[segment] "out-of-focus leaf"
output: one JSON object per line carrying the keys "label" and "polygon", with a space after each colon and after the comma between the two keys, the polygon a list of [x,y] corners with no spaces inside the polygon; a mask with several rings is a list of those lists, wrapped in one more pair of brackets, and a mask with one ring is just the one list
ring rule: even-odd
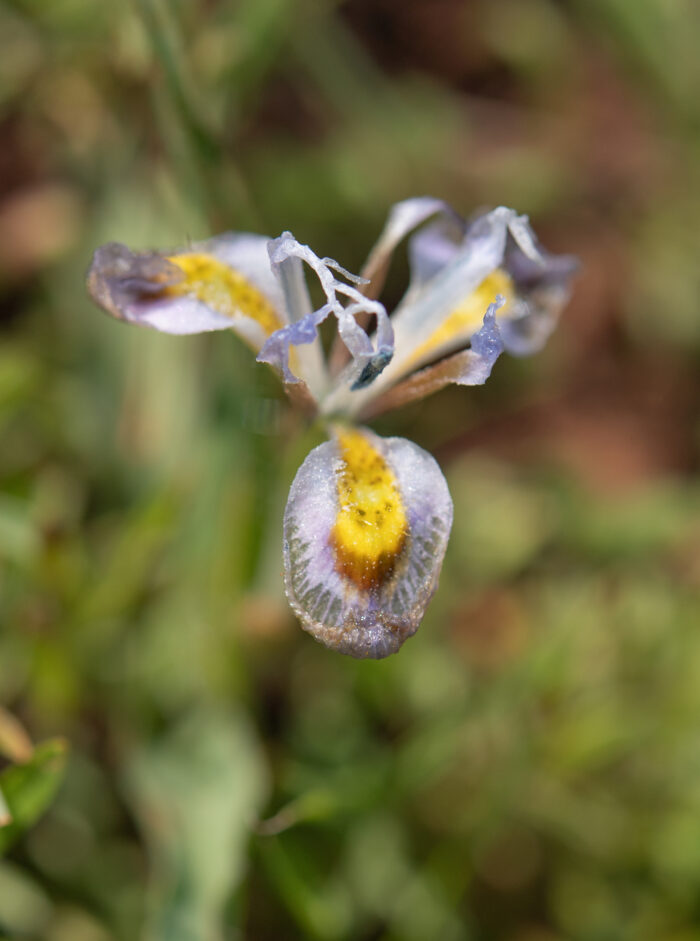
{"label": "out-of-focus leaf", "polygon": [[486,463],[473,458],[461,462],[451,468],[449,481],[455,507],[455,517],[460,525],[454,531],[447,564],[457,565],[461,571],[469,572],[471,579],[489,581],[513,575],[527,566],[546,544],[557,521],[551,503],[544,491],[533,487],[510,472],[504,465]]}
{"label": "out-of-focus leaf", "polygon": [[127,787],[149,845],[152,868],[152,907],[147,938],[159,941],[220,941],[223,937],[222,920],[226,903],[242,879],[248,838],[266,795],[266,771],[254,734],[241,714],[201,711],[191,714],[166,737],[138,753],[127,772]]}
{"label": "out-of-focus leaf", "polygon": [[700,320],[698,316],[697,299],[700,286],[700,274],[695,263],[697,248],[695,234],[700,223],[700,195],[694,190],[681,189],[677,198],[662,206],[655,205],[640,225],[634,252],[635,275],[632,280],[627,315],[629,326],[637,339],[643,341],[650,336],[664,347],[697,348],[700,344]]}
{"label": "out-of-focus leaf", "polygon": [[37,746],[31,760],[25,764],[10,766],[0,776],[0,789],[4,795],[12,820],[10,824],[0,829],[0,853],[4,852],[24,831],[34,824],[49,806],[63,778],[67,755],[67,745],[63,739],[52,739]]}
{"label": "out-of-focus leaf", "polygon": [[39,538],[30,516],[29,508],[25,501],[6,495],[0,495],[0,561],[6,562],[11,561],[18,565],[27,566],[33,562],[39,550]]}
{"label": "out-of-focus leaf", "polygon": [[40,379],[40,370],[36,361],[27,350],[19,346],[7,343],[0,352],[0,421],[13,416],[16,412],[35,390]]}
{"label": "out-of-focus leaf", "polygon": [[52,905],[47,895],[32,878],[18,867],[6,861],[0,861],[0,937],[4,938],[5,930],[12,938],[46,937],[46,930],[52,914]]}
{"label": "out-of-focus leaf", "polygon": [[0,32],[4,39],[2,60],[0,64],[0,100],[3,104],[22,88],[40,64],[42,51],[39,38],[26,20],[3,3],[0,7]]}
{"label": "out-of-focus leaf", "polygon": [[164,494],[140,507],[131,514],[131,518],[123,520],[118,534],[115,538],[109,557],[101,561],[99,576],[80,600],[79,611],[82,618],[88,623],[100,619],[106,619],[130,605],[141,591],[160,550],[169,537],[176,507],[175,502],[170,494]]}
{"label": "out-of-focus leaf", "polygon": [[374,805],[387,785],[388,765],[381,755],[376,755],[371,762],[350,764],[345,768],[325,772],[323,785],[309,788],[260,825],[259,832],[265,835],[273,835],[302,823],[323,823],[334,818],[351,815]]}
{"label": "out-of-focus leaf", "polygon": [[563,528],[563,538],[577,549],[585,551],[595,558],[607,561],[620,560],[632,560],[655,552],[666,551],[683,542],[693,531],[700,507],[700,492],[691,488],[681,488],[671,483],[663,483],[612,501],[593,500],[580,493],[572,500],[568,508],[567,526]]}
{"label": "out-of-focus leaf", "polygon": [[625,0],[600,0],[584,3],[578,2],[584,16],[599,20],[620,44],[622,55],[640,67],[673,104],[691,113],[696,113],[697,97],[692,91],[697,85],[698,60],[693,37],[697,35],[698,15],[697,5],[687,2],[668,3],[663,0],[639,0],[633,4]]}
{"label": "out-of-focus leaf", "polygon": [[260,854],[267,876],[306,937],[315,941],[331,941],[348,936],[348,929],[351,922],[352,912],[348,887],[325,877],[303,849],[294,845],[293,841],[276,838],[262,842],[259,847]]}
{"label": "out-of-focus leaf", "polygon": [[31,759],[33,752],[33,745],[26,732],[17,719],[0,706],[0,753],[13,762],[26,763]]}
{"label": "out-of-focus leaf", "polygon": [[556,4],[548,0],[497,0],[481,7],[479,11],[485,40],[498,56],[502,58],[512,67],[517,70],[525,82],[531,76],[541,80],[554,70],[561,69],[562,58],[571,54],[566,20]]}
{"label": "out-of-focus leaf", "polygon": [[240,103],[249,100],[259,89],[260,83],[266,79],[270,68],[294,24],[295,16],[300,10],[289,0],[244,0],[233,7],[222,6],[219,12],[218,28],[229,26],[234,38],[238,38],[239,48],[228,52],[226,68],[232,93]]}

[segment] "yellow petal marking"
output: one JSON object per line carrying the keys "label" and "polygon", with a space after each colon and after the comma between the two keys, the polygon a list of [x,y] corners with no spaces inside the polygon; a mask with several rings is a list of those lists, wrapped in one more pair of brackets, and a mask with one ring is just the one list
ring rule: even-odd
{"label": "yellow petal marking", "polygon": [[186,253],[168,257],[168,261],[177,266],[184,274],[183,280],[166,288],[163,293],[170,296],[191,295],[220,314],[233,318],[237,315],[242,315],[256,321],[262,328],[266,336],[283,326],[283,322],[270,302],[248,279],[213,256],[205,253]]}
{"label": "yellow petal marking", "polygon": [[404,546],[408,530],[408,522],[395,476],[384,458],[366,435],[356,430],[343,430],[336,435],[341,462],[337,474],[338,512],[331,536],[337,570],[363,590],[379,587],[392,572]]}
{"label": "yellow petal marking", "polygon": [[409,361],[412,366],[426,359],[443,348],[449,348],[450,343],[460,338],[471,331],[475,332],[481,327],[486,310],[499,293],[505,297],[505,303],[498,311],[499,317],[507,312],[514,295],[514,284],[509,274],[502,269],[496,269],[448,315],[438,328],[412,354]]}

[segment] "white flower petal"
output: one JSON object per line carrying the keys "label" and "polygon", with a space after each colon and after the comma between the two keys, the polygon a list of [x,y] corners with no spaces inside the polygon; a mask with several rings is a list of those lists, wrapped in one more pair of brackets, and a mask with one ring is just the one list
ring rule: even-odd
{"label": "white flower petal", "polygon": [[486,312],[481,329],[472,337],[470,348],[455,353],[410,375],[379,397],[371,400],[359,415],[363,420],[426,397],[451,384],[466,386],[483,385],[489,377],[496,361],[505,348],[502,336],[496,318],[496,312],[504,300],[500,295]]}
{"label": "white flower petal", "polygon": [[404,641],[417,630],[427,605],[436,588],[452,522],[453,508],[446,482],[435,460],[418,446],[402,438],[381,439],[366,429],[354,430],[338,429],[335,439],[312,450],[300,468],[291,487],[284,520],[284,562],[286,590],[290,603],[305,629],[326,646],[358,658],[381,658],[397,651]]}
{"label": "white flower petal", "polygon": [[[396,352],[392,362],[369,390],[352,393],[340,392],[327,398],[323,406],[326,413],[343,412],[354,415],[375,414],[379,409],[372,403],[394,401],[387,393],[391,388],[408,380],[412,373],[445,357],[465,350],[481,327],[490,304],[500,295],[504,301],[497,306],[497,318],[504,349],[516,355],[525,355],[537,351],[546,341],[569,294],[569,282],[577,263],[567,256],[551,256],[540,250],[526,218],[505,207],[501,207],[475,220],[459,233],[452,217],[446,216],[422,229],[411,237],[410,246],[412,276],[411,287],[392,317]],[[437,388],[437,384],[424,382],[425,376],[411,388]],[[431,374],[448,376],[450,369]],[[471,362],[474,358],[466,356],[463,363]]]}
{"label": "white flower petal", "polygon": [[280,287],[271,270],[266,248],[268,240],[263,237],[243,234],[226,234],[188,248],[165,253],[157,252],[133,253],[125,246],[114,242],[96,250],[88,276],[88,288],[93,299],[112,315],[132,323],[179,335],[226,329],[236,332],[257,351],[268,336],[287,322],[287,315]]}
{"label": "white flower petal", "polygon": [[[427,282],[412,286],[411,292],[394,314],[393,321],[397,342],[401,341],[401,360],[439,328],[464,299],[479,287],[485,279],[501,266],[505,255],[508,232],[522,234],[525,219],[517,216],[514,211],[505,207],[499,207],[471,224],[467,230],[462,242],[444,264],[434,272]],[[416,234],[412,241],[412,257],[415,261],[435,250],[432,242],[437,241],[442,254],[446,253],[443,231],[429,228]],[[478,329],[486,307],[495,298],[491,297],[484,306],[483,311],[472,331]],[[532,248],[532,240],[528,237],[526,247],[529,253]],[[427,266],[424,259],[420,264],[425,272]]]}
{"label": "white flower petal", "polygon": [[431,197],[415,197],[396,203],[390,210],[384,227],[371,251],[363,268],[362,275],[367,281],[367,285],[362,291],[368,296],[377,297],[382,288],[394,251],[403,239],[430,218],[440,213],[457,219],[456,215],[445,201]]}

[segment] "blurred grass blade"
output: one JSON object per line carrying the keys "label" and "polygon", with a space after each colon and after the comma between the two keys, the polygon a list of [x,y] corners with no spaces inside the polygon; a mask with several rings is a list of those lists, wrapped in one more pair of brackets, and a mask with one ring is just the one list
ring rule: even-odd
{"label": "blurred grass blade", "polygon": [[[239,0],[235,7],[231,7],[229,15],[235,22],[235,34],[243,39],[243,48],[233,60],[228,77],[231,93],[236,98],[239,109],[245,104],[253,102],[266,81],[278,58],[284,52],[285,43],[298,27],[301,21],[299,8],[290,0]],[[221,12],[226,15],[225,9]]]}
{"label": "blurred grass blade", "polygon": [[212,160],[217,159],[220,147],[217,137],[203,113],[203,102],[195,99],[193,83],[185,69],[186,60],[183,45],[177,31],[175,18],[171,15],[167,5],[157,0],[139,0],[139,8],[157,59],[162,67],[170,95],[181,119],[201,155]]}
{"label": "blurred grass blade", "polygon": [[[61,739],[52,739],[37,746],[31,759],[27,764],[9,766],[0,776],[0,791],[3,795],[6,808],[12,819],[11,823],[0,830],[0,853],[5,852],[18,837],[38,820],[51,803],[63,778],[67,755],[67,743]],[[2,804],[0,804],[0,815],[2,815]]]}
{"label": "blurred grass blade", "polygon": [[[213,228],[230,225],[233,218],[237,227],[254,222],[257,214],[244,179],[230,159],[225,160],[225,186],[220,178],[224,165],[223,130],[213,116],[206,93],[198,88],[187,62],[187,45],[178,19],[171,5],[161,0],[139,0],[138,7],[155,56],[163,71],[166,107],[160,109],[161,128],[181,177],[180,184],[195,193],[199,210],[204,212]],[[161,86],[155,85],[156,94]],[[154,104],[159,103],[157,93]]]}
{"label": "blurred grass blade", "polygon": [[127,774],[127,785],[150,847],[152,870],[152,904],[148,938],[164,941],[188,941],[193,938],[219,939],[223,937],[222,919],[228,898],[242,880],[248,839],[266,794],[266,772],[255,737],[242,715],[203,711],[191,715],[163,739],[137,756]]}
{"label": "blurred grass blade", "polygon": [[0,828],[5,827],[12,823],[12,816],[6,801],[2,792],[0,789]]}
{"label": "blurred grass blade", "polygon": [[328,874],[316,869],[311,859],[305,857],[302,864],[298,847],[296,852],[281,838],[275,837],[258,843],[258,851],[268,879],[303,933],[303,937],[320,941],[331,941],[348,936],[348,929],[351,919],[351,904],[344,886],[326,878]]}
{"label": "blurred grass blade", "polygon": [[333,772],[327,772],[322,785],[311,788],[285,805],[271,817],[261,822],[257,832],[262,836],[273,836],[302,823],[321,823],[339,816],[356,814],[374,805],[388,785],[390,770],[388,762],[382,757],[373,754],[371,761],[355,763]]}

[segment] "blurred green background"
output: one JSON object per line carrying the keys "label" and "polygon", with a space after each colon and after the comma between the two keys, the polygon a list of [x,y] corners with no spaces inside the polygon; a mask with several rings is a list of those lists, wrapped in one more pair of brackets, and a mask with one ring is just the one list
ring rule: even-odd
{"label": "blurred green background", "polygon": [[[0,830],[0,937],[20,941],[210,941],[288,939],[383,941],[689,941],[700,937],[700,277],[700,7],[692,0],[148,0],[112,4],[80,0],[0,0],[0,751],[0,785],[16,816],[15,828]],[[378,431],[407,435],[438,455],[450,483],[457,515],[440,586],[418,635],[387,662],[357,663],[324,650],[294,624],[281,590],[280,520],[290,480],[314,438],[288,408],[273,379],[232,336],[177,338],[127,328],[100,314],[84,294],[84,274],[94,246],[113,239],[138,247],[172,246],[229,228],[294,235],[357,271],[392,201],[420,193],[444,197],[465,213],[503,202],[529,214],[546,247],[583,258],[573,300],[546,352],[525,362],[502,358],[485,388],[452,390],[380,421]],[[40,747],[34,755],[16,719]]]}

